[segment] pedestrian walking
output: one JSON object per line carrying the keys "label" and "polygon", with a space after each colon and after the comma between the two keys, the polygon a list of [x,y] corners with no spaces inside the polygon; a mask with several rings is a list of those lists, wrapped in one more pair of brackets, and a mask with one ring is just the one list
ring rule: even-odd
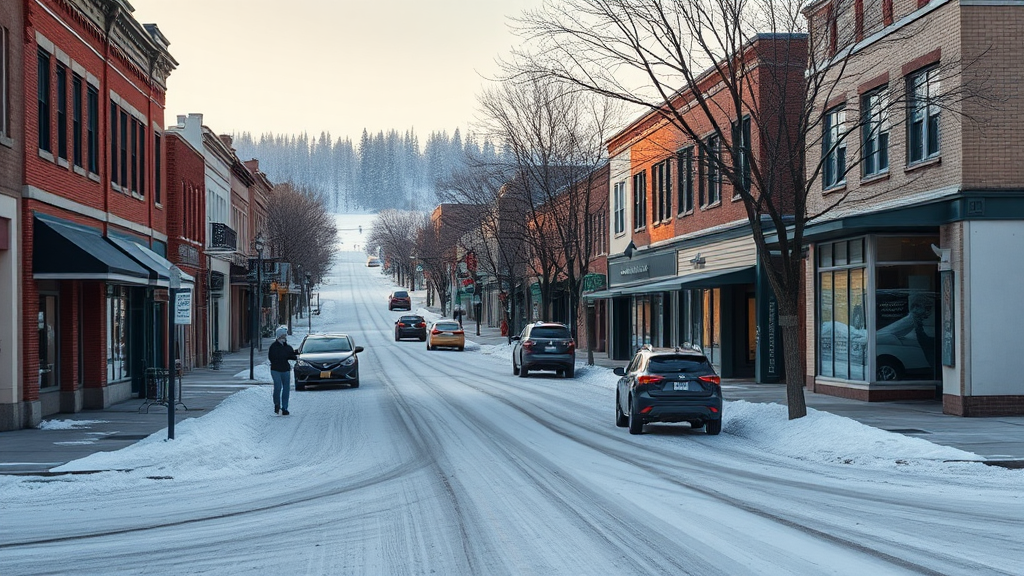
{"label": "pedestrian walking", "polygon": [[273,392],[274,412],[283,415],[289,415],[288,407],[289,403],[291,367],[288,360],[297,360],[297,353],[287,342],[288,329],[284,326],[279,326],[276,331],[276,338],[269,348],[268,356],[271,364],[271,375],[274,386]]}

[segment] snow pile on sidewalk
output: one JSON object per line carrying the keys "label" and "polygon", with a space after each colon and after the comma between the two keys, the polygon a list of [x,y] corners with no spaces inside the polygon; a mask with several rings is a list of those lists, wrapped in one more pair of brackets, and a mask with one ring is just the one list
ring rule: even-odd
{"label": "snow pile on sidewalk", "polygon": [[84,428],[88,428],[96,424],[103,424],[109,422],[104,420],[43,420],[37,427],[37,429],[44,430],[68,430]]}

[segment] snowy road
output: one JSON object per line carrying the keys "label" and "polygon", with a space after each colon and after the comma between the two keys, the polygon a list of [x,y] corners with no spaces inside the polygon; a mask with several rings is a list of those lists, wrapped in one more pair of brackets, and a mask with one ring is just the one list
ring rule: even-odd
{"label": "snowy road", "polygon": [[[344,252],[321,295],[324,308],[313,329],[350,332],[366,350],[360,357],[361,388],[292,392],[291,417],[274,416],[267,386],[241,391],[208,415],[181,423],[173,443],[158,434],[130,448],[69,464],[66,469],[117,469],[126,471],[48,478],[0,477],[0,574],[694,574],[859,574],[1024,574],[1024,473],[969,463],[945,463],[929,454],[921,439],[906,440],[907,459],[846,457],[842,454],[777,450],[770,447],[821,443],[793,437],[780,412],[728,405],[726,411],[751,415],[729,419],[721,436],[710,437],[681,425],[648,426],[649,434],[634,437],[613,425],[611,373],[583,369],[574,381],[542,374],[525,379],[513,377],[506,355],[428,350],[418,341],[393,342],[393,322],[401,313],[388,311],[385,297],[391,287],[359,254]],[[836,416],[824,430],[842,447],[843,435],[861,430]],[[782,422],[764,423],[752,416],[770,414]]]}

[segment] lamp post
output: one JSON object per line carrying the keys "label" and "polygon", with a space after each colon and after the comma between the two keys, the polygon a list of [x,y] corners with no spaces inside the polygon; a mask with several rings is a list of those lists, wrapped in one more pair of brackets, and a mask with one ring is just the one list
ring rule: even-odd
{"label": "lamp post", "polygon": [[256,289],[251,293],[252,303],[252,316],[251,323],[252,331],[250,337],[250,380],[255,380],[254,373],[254,355],[257,339],[261,334],[259,324],[259,319],[261,311],[262,263],[263,251],[265,245],[262,234],[258,234],[253,243],[253,247],[257,253],[257,264]]}
{"label": "lamp post", "polygon": [[305,285],[306,303],[308,323],[308,333],[311,333],[311,318],[312,314],[311,307],[311,298],[310,289],[311,275],[308,271],[305,274]]}

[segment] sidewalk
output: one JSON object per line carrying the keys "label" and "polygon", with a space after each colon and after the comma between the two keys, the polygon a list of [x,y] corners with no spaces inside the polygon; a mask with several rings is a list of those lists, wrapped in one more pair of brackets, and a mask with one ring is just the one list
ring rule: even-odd
{"label": "sidewalk", "polygon": [[[118,450],[167,427],[166,408],[157,404],[141,411],[145,400],[132,399],[104,409],[50,416],[48,421],[81,422],[83,427],[52,430],[27,429],[0,433],[0,474],[45,474],[52,468],[97,452]],[[806,392],[807,406],[851,418],[873,427],[923,438],[937,444],[952,446],[981,455],[990,462],[1017,468],[1024,467],[1024,417],[968,418],[944,415],[939,401],[918,401],[867,403]],[[184,376],[182,399],[185,406],[177,405],[176,422],[204,415],[236,391],[259,384],[233,376],[249,367],[249,356],[247,350],[225,355],[221,370],[199,368]],[[785,403],[785,384],[757,384],[747,380],[722,381],[726,400]],[[482,326],[477,337],[475,322],[467,321],[464,325],[468,339],[480,344],[501,345],[508,341],[497,328]],[[626,364],[596,353],[595,364],[609,368]],[[578,362],[586,364],[586,351],[578,352]]]}

